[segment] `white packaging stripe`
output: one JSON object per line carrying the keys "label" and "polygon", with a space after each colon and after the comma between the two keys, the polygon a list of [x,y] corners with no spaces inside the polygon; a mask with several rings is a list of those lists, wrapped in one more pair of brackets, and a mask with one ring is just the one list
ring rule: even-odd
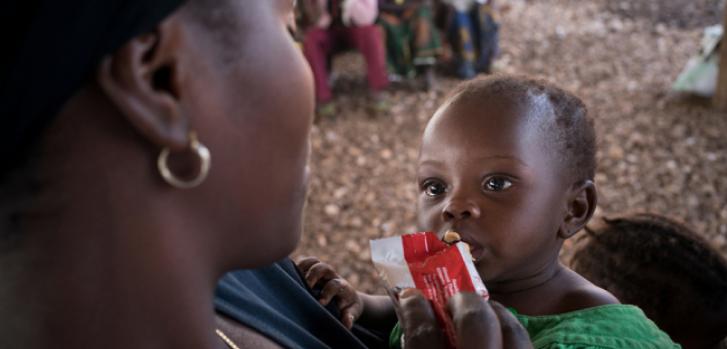
{"label": "white packaging stripe", "polygon": [[376,268],[385,280],[393,287],[412,288],[416,287],[407,263],[404,256],[403,245],[401,236],[375,240],[370,241],[371,255],[372,260]]}
{"label": "white packaging stripe", "polygon": [[472,283],[474,286],[476,293],[485,296],[489,294],[485,286],[483,281],[479,275],[473,263],[471,254],[468,247],[467,248],[463,242],[457,242],[456,246],[460,252],[463,262],[467,269],[471,278]]}

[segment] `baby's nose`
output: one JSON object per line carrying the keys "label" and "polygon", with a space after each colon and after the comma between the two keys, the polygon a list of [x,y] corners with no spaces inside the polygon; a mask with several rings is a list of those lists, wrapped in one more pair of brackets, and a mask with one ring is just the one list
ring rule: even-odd
{"label": "baby's nose", "polygon": [[475,218],[479,217],[480,213],[479,208],[475,205],[471,203],[463,201],[456,201],[452,200],[445,207],[442,213],[443,217],[445,221],[457,220],[461,220],[471,218]]}

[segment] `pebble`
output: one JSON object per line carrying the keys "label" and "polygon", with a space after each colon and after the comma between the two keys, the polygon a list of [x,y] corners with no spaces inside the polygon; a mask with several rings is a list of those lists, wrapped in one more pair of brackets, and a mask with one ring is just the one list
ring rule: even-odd
{"label": "pebble", "polygon": [[324,209],[327,216],[337,216],[340,212],[340,207],[334,204],[327,204]]}

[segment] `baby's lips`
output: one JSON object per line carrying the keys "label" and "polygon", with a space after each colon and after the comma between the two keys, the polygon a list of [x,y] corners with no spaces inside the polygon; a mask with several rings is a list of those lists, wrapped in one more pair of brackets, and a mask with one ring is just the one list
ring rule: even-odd
{"label": "baby's lips", "polygon": [[472,257],[473,261],[477,262],[478,261],[483,257],[483,252],[484,248],[480,245],[476,243],[472,243],[464,241],[463,242],[467,244],[468,244],[469,250]]}

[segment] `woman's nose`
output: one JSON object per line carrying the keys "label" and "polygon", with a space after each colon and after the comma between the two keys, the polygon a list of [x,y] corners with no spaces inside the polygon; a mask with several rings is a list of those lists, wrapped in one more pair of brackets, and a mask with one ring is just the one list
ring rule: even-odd
{"label": "woman's nose", "polygon": [[442,214],[445,221],[457,220],[461,220],[471,218],[478,218],[480,215],[480,209],[474,204],[470,202],[459,200],[451,200],[444,208]]}

